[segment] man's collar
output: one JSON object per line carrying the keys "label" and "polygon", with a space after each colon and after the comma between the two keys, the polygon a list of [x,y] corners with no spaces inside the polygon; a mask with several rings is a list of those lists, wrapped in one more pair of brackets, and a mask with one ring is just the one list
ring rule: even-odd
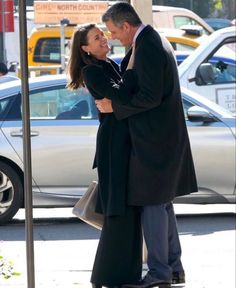
{"label": "man's collar", "polygon": [[136,40],[141,31],[147,26],[142,23],[139,27],[135,34],[133,39],[133,43],[135,43]]}

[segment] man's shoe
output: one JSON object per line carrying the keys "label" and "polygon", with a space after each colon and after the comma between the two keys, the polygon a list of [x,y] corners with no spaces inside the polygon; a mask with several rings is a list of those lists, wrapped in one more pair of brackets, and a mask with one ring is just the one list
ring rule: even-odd
{"label": "man's shoe", "polygon": [[185,274],[182,270],[181,272],[173,272],[172,277],[172,284],[178,284],[185,283]]}
{"label": "man's shoe", "polygon": [[158,281],[159,282],[145,283],[141,282],[136,284],[125,284],[120,287],[122,288],[149,288],[153,287],[158,288],[171,288],[171,284],[166,282],[162,282]]}
{"label": "man's shoe", "polygon": [[159,288],[171,288],[171,283],[166,281],[158,280],[148,274],[139,282],[134,284],[128,284],[122,285],[122,288],[150,288],[154,287]]}
{"label": "man's shoe", "polygon": [[157,279],[152,276],[148,273],[147,273],[143,279],[142,281],[148,285],[147,288],[155,287],[162,288],[171,288],[171,282]]}
{"label": "man's shoe", "polygon": [[92,283],[92,288],[102,288],[102,285]]}

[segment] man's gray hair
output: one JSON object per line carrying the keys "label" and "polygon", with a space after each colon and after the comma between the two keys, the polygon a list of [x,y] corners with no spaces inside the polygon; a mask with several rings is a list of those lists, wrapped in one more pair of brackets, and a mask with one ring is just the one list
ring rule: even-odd
{"label": "man's gray hair", "polygon": [[113,4],[102,16],[102,21],[105,22],[111,20],[114,24],[115,25],[119,27],[125,22],[128,22],[131,26],[135,26],[136,27],[143,23],[142,22],[140,18],[134,9],[131,5],[125,2],[120,2]]}

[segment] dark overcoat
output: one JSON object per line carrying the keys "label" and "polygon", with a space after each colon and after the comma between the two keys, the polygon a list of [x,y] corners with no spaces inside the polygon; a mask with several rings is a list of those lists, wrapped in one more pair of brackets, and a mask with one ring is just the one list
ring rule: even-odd
{"label": "dark overcoat", "polygon": [[[127,185],[128,163],[130,155],[130,139],[127,122],[127,119],[121,120],[117,120],[113,113],[107,113],[99,114],[100,123],[97,134],[95,163],[98,173],[99,191],[99,195],[97,203],[97,211],[108,216],[115,215],[124,215],[127,201]],[[118,65],[112,61],[108,62],[99,60],[96,64],[87,65],[83,69],[83,75],[86,86],[95,99],[100,99],[104,98],[104,84],[108,84],[110,88],[114,85],[118,84],[121,79]]]}
{"label": "dark overcoat", "polygon": [[[162,39],[158,33],[150,26],[146,26],[137,37],[135,44],[135,52],[134,71],[139,89],[133,94],[129,96],[123,94],[124,98],[116,94],[112,95],[112,103],[115,116],[120,120],[127,119],[131,138],[131,156],[129,166],[128,195],[128,203],[134,205],[152,205],[169,202],[177,196],[184,195],[197,191],[197,184],[189,140],[184,115],[180,90],[177,67],[174,55],[170,45],[166,39]],[[128,53],[121,65],[124,71],[131,53]]]}

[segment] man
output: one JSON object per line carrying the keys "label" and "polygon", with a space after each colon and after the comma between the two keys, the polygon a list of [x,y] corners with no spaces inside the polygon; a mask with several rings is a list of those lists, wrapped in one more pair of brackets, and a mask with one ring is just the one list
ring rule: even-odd
{"label": "man", "polygon": [[8,75],[8,70],[6,65],[4,64],[6,63],[0,62],[0,84],[6,82],[20,79],[14,76]]}
{"label": "man", "polygon": [[[118,119],[128,119],[129,128],[132,144],[129,169],[128,192],[128,205],[143,206],[142,220],[144,235],[148,253],[147,258],[148,272],[139,284],[128,287],[171,287],[171,283],[185,283],[184,271],[181,261],[181,248],[178,235],[176,221],[172,201],[177,196],[184,195],[197,191],[197,185],[192,157],[182,105],[176,61],[169,44],[165,39],[160,38],[159,34],[150,26],[144,26],[132,6],[123,2],[112,5],[102,17],[113,38],[120,40],[123,45],[128,46],[134,45],[133,52],[134,60],[133,69],[137,82],[138,90],[133,94],[120,98],[112,98],[112,103],[107,98],[95,102],[100,112],[113,112]],[[121,63],[121,68],[124,72],[129,61],[131,50]]]}

